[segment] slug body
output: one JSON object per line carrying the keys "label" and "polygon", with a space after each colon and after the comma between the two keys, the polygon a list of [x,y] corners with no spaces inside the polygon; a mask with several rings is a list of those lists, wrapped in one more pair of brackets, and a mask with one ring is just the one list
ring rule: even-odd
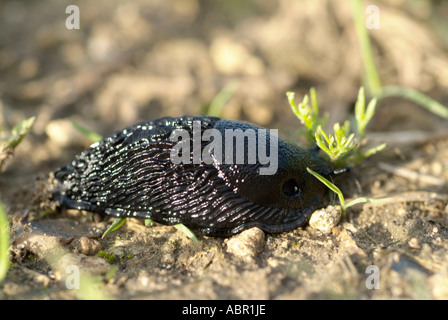
{"label": "slug body", "polygon": [[[160,223],[170,225],[181,223],[194,230],[200,230],[203,234],[213,236],[229,236],[255,226],[272,233],[288,231],[303,225],[328,192],[324,185],[306,171],[307,166],[324,176],[329,176],[333,171],[315,150],[303,149],[274,136],[265,129],[240,121],[233,121],[207,116],[185,116],[177,118],[167,117],[132,126],[109,135],[75,157],[73,161],[53,172],[58,184],[52,197],[64,207],[90,211],[117,217],[149,218]],[[268,151],[273,141],[277,141],[277,169],[269,174],[261,174],[260,169],[268,167],[260,160],[250,161],[247,148],[218,160],[219,143],[222,143],[222,151],[235,151],[226,149],[224,137],[214,148],[209,148],[211,139],[181,145],[178,138],[173,140],[172,132],[181,132],[189,138],[195,139],[193,128],[204,134],[211,128],[224,135],[231,129],[254,130],[257,134],[254,140],[257,146],[264,142]],[[181,155],[185,161],[180,163],[173,162],[173,155]],[[243,162],[233,161],[241,154],[245,155]],[[210,157],[194,158],[198,154]]]}

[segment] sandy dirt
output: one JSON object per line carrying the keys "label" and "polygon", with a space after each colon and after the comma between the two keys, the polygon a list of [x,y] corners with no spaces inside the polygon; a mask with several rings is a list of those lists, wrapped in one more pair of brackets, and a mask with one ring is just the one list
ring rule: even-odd
{"label": "sandy dirt", "polygon": [[[385,202],[361,204],[349,208],[346,217],[326,233],[309,226],[281,234],[267,234],[255,228],[229,239],[198,236],[198,244],[173,227],[154,224],[147,228],[141,220],[128,219],[122,228],[101,238],[114,219],[87,212],[55,209],[49,199],[49,174],[89,146],[89,141],[72,127],[70,119],[103,135],[135,123],[164,116],[205,113],[212,100],[229,82],[236,90],[221,112],[223,118],[244,120],[270,128],[278,128],[281,136],[301,144],[304,140],[295,133],[301,124],[291,112],[285,93],[292,90],[301,98],[312,86],[316,88],[320,106],[329,113],[330,123],[351,117],[363,72],[349,1],[284,0],[220,1],[179,0],[175,1],[122,1],[118,0],[78,1],[81,17],[79,31],[65,28],[67,0],[37,2],[4,1],[0,5],[0,127],[6,131],[25,118],[37,116],[31,133],[22,143],[0,176],[0,197],[10,218],[11,236],[11,266],[0,288],[0,299],[73,299],[106,297],[121,299],[448,299],[448,138],[447,121],[404,99],[390,98],[382,101],[368,130],[372,143],[388,142],[387,148],[336,180],[348,200],[360,197],[383,198]],[[394,6],[377,0],[381,15],[381,29],[371,31],[374,55],[384,84],[398,84],[418,89],[444,104],[448,105],[448,45],[446,20],[448,7],[443,1],[431,6],[426,2],[396,1]],[[69,266],[77,266],[90,287],[96,288],[96,294],[70,288],[67,281],[73,273]],[[335,200],[329,195],[328,204],[336,204]]]}

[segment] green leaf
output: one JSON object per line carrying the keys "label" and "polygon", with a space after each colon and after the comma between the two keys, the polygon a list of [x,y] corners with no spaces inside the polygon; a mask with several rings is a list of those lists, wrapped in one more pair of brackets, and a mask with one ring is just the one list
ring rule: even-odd
{"label": "green leaf", "polygon": [[106,230],[102,236],[102,238],[105,238],[106,235],[118,229],[125,223],[126,219],[127,218],[115,218],[110,227]]}
{"label": "green leaf", "polygon": [[360,203],[375,203],[379,204],[383,203],[387,203],[388,199],[377,199],[362,197],[355,199],[346,204],[346,208],[347,208]]}
{"label": "green leaf", "polygon": [[420,92],[414,89],[405,87],[397,86],[385,86],[382,91],[382,93],[379,97],[382,99],[393,96],[398,97],[402,97],[410,100],[422,106],[431,112],[443,118],[448,119],[448,108],[435,100]]}
{"label": "green leaf", "polygon": [[369,103],[367,107],[367,109],[365,115],[365,121],[367,125],[375,114],[377,102],[377,98],[373,98]]}
{"label": "green leaf", "polygon": [[100,141],[102,138],[103,137],[95,132],[94,132],[83,127],[73,120],[70,120],[72,124],[78,131],[84,135],[93,143]]}
{"label": "green leaf", "polygon": [[225,105],[231,98],[235,93],[237,90],[239,86],[239,82],[236,80],[232,80],[217,94],[210,104],[208,108],[207,114],[210,116],[214,116],[218,117],[221,116],[222,110]]}
{"label": "green leaf", "polygon": [[9,225],[6,213],[3,206],[2,202],[0,202],[0,285],[6,276],[10,264],[9,255],[9,247],[10,243],[9,230]]}
{"label": "green leaf", "polygon": [[10,151],[14,150],[20,143],[23,139],[29,132],[35,120],[35,116],[30,118],[22,121],[12,129],[11,134],[5,139],[7,142],[5,146],[2,149],[3,152]]}
{"label": "green leaf", "polygon": [[[316,143],[322,151],[324,151],[327,155],[331,157],[331,152],[327,145],[331,145],[331,144],[327,136],[323,131],[320,126],[319,126],[315,134],[315,137]],[[325,139],[326,143],[324,141]]]}
{"label": "green leaf", "polygon": [[362,0],[352,0],[353,15],[357,34],[361,52],[362,59],[365,71],[367,87],[368,91],[374,96],[376,96],[381,93],[382,87],[380,78],[375,64],[371,47],[370,39],[368,31],[365,25],[365,8]]}
{"label": "green leaf", "polygon": [[344,146],[347,151],[349,151],[355,148],[357,146],[354,144],[352,144],[353,140],[355,136],[355,134],[353,133],[347,138],[346,139],[344,143]]}
{"label": "green leaf", "polygon": [[15,148],[21,143],[24,138],[29,132],[35,120],[35,116],[30,118],[22,121],[12,129],[11,133],[5,138],[0,140],[0,169],[6,159],[10,157],[13,153]]}
{"label": "green leaf", "polygon": [[315,119],[318,119],[319,113],[317,98],[316,90],[312,87],[310,90],[311,101],[313,113],[313,115]]}
{"label": "green leaf", "polygon": [[345,201],[344,197],[341,191],[341,190],[328,180],[309,168],[307,168],[307,171],[314,176],[324,184],[331,190],[337,194],[340,202],[342,212],[342,216],[344,219],[346,211],[347,208],[360,203],[384,203],[388,201],[388,199],[377,199],[362,197],[355,199],[351,201],[346,204]]}
{"label": "green leaf", "polygon": [[359,90],[357,100],[355,104],[355,117],[358,123],[363,121],[362,120],[364,119],[365,107],[365,96],[364,89],[362,86]]}
{"label": "green leaf", "polygon": [[144,220],[144,222],[145,226],[148,227],[152,224],[152,219],[148,219],[150,218]]}
{"label": "green leaf", "polygon": [[357,126],[357,132],[361,141],[365,135],[366,128],[368,124],[374,115],[376,110],[377,99],[373,98],[369,103],[366,110],[365,105],[365,100],[364,89],[361,87],[358,94],[358,98],[355,105],[355,115]]}
{"label": "green leaf", "polygon": [[194,233],[187,227],[185,225],[181,224],[177,224],[173,226],[178,230],[182,232],[195,243],[198,243],[198,240]]}
{"label": "green leaf", "polygon": [[314,117],[314,115],[311,109],[308,104],[309,100],[308,96],[306,94],[304,97],[302,101],[302,102],[295,106],[294,99],[295,94],[292,92],[287,92],[287,96],[291,107],[293,112],[296,116],[308,129],[312,129],[313,125]]}
{"label": "green leaf", "polygon": [[376,147],[374,147],[368,150],[362,155],[363,159],[365,159],[378,152],[382,150],[386,147],[387,144],[385,143],[382,144]]}
{"label": "green leaf", "polygon": [[346,207],[344,197],[341,191],[341,190],[328,180],[316,172],[309,168],[307,168],[307,171],[314,176],[324,184],[331,190],[337,194],[340,202],[342,213],[342,217],[346,217],[345,216]]}
{"label": "green leaf", "polygon": [[349,123],[347,120],[342,128],[338,122],[334,126],[335,135],[327,135],[320,125],[318,126],[315,134],[315,139],[317,144],[327,155],[333,162],[337,162],[346,157],[350,151],[354,149],[357,145],[353,141],[355,135],[353,133],[348,136],[345,136],[350,132]]}

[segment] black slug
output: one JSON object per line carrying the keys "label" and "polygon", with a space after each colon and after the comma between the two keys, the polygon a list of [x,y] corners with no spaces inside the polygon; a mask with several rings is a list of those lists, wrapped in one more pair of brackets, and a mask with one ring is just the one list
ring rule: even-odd
{"label": "black slug", "polygon": [[53,197],[63,207],[100,213],[116,217],[150,218],[159,223],[170,225],[181,223],[194,230],[200,230],[203,234],[213,236],[229,236],[255,226],[272,233],[288,231],[303,225],[328,191],[324,185],[306,171],[307,166],[327,178],[334,172],[318,154],[316,149],[303,149],[280,138],[271,131],[240,121],[224,120],[216,117],[200,116],[184,116],[176,118],[167,117],[135,125],[109,135],[75,157],[73,161],[53,172],[57,183]]}

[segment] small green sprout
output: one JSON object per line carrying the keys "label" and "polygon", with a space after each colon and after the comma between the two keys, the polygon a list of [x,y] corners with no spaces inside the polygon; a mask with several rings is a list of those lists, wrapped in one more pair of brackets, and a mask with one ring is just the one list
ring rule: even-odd
{"label": "small green sprout", "polygon": [[115,254],[109,253],[103,250],[101,250],[98,252],[98,256],[103,258],[107,260],[111,263],[115,260],[116,256]]}
{"label": "small green sprout", "polygon": [[108,234],[118,229],[125,223],[126,219],[127,218],[115,218],[111,225],[109,227],[104,233],[102,236],[102,238],[105,238],[107,234]]}
{"label": "small green sprout", "polygon": [[365,88],[361,87],[358,94],[358,98],[355,105],[355,114],[357,126],[357,132],[361,141],[365,136],[365,131],[368,124],[372,118],[374,114],[376,109],[377,99],[373,98],[369,103],[366,110],[365,105],[365,96],[364,89]]}
{"label": "small green sprout", "polygon": [[324,121],[321,119],[319,119],[319,112],[316,92],[314,88],[311,88],[310,91],[311,103],[311,107],[309,104],[309,99],[308,95],[305,95],[302,102],[296,105],[294,101],[295,94],[292,92],[288,92],[286,93],[288,100],[293,112],[302,123],[307,129],[306,133],[308,138],[312,142],[314,142],[314,133],[317,129],[317,127]]}
{"label": "small green sprout", "polygon": [[[4,163],[7,159],[13,155],[15,149],[22,141],[31,129],[36,117],[32,117],[22,121],[12,129],[8,135],[4,137],[0,137],[0,171]],[[10,237],[8,219],[2,203],[0,200],[0,285],[5,278],[10,265],[9,254]]]}
{"label": "small green sprout", "polygon": [[6,159],[10,157],[13,153],[16,147],[21,143],[24,138],[30,131],[35,120],[35,116],[30,118],[22,121],[12,129],[10,133],[5,137],[0,139],[0,169]]}
{"label": "small green sprout", "polygon": [[363,197],[358,198],[353,200],[348,203],[345,202],[345,199],[340,189],[337,187],[331,182],[316,172],[309,168],[307,168],[307,171],[314,176],[324,184],[331,190],[336,193],[339,199],[342,212],[342,218],[345,218],[346,209],[356,204],[368,202],[369,203],[381,203],[386,201],[383,199],[375,199]]}
{"label": "small green sprout", "polygon": [[317,128],[315,135],[316,144],[329,156],[332,162],[341,162],[344,158],[352,150],[358,146],[353,140],[355,135],[354,133],[350,133],[350,122],[346,120],[342,127],[338,122],[334,126],[334,135],[327,135],[320,125]]}
{"label": "small green sprout", "polygon": [[334,124],[333,129],[334,133],[326,133],[322,125],[327,121],[323,118],[319,118],[319,111],[315,89],[311,88],[310,92],[311,100],[311,107],[309,104],[309,97],[306,95],[301,103],[295,106],[293,93],[287,91],[287,97],[290,105],[294,113],[306,128],[307,138],[313,143],[317,144],[335,167],[342,167],[351,164],[356,164],[377,152],[385,148],[386,144],[379,145],[364,152],[363,147],[367,144],[366,133],[366,128],[375,113],[377,100],[372,98],[366,109],[365,102],[365,95],[364,90],[361,86],[355,108],[356,132],[352,132],[351,128],[351,124],[348,120],[342,125],[338,123]]}
{"label": "small green sprout", "polygon": [[232,97],[238,89],[239,87],[239,82],[236,80],[231,80],[214,98],[209,105],[206,113],[210,116],[214,116],[219,117],[221,116],[222,110],[226,104]]}
{"label": "small green sprout", "polygon": [[[365,88],[361,87],[358,93],[358,97],[355,106],[355,114],[356,124],[358,139],[360,142],[360,147],[364,147],[367,143],[366,132],[366,128],[368,124],[374,115],[376,110],[377,100],[378,99],[374,98],[369,102],[366,109],[365,104],[365,94],[364,89]],[[386,143],[371,148],[366,151],[362,151],[361,148],[357,149],[353,156],[353,162],[356,164],[360,162],[374,154],[382,150],[386,147]]]}
{"label": "small green sprout", "polygon": [[[126,218],[115,218],[114,220],[108,229],[103,233],[102,238],[103,238],[110,233],[118,229],[126,222]],[[185,225],[181,224],[175,224],[174,227],[185,234],[188,238],[192,240],[193,242],[198,243],[198,240],[194,233],[188,228]],[[152,223],[152,219],[146,219],[144,220],[145,226],[150,226]]]}
{"label": "small green sprout", "polygon": [[199,242],[197,238],[193,232],[188,228],[185,225],[181,224],[177,224],[173,226],[178,230],[182,232],[191,240],[195,243],[197,243]]}
{"label": "small green sprout", "polygon": [[116,265],[111,265],[109,268],[109,269],[105,275],[104,276],[104,281],[106,281],[106,282],[112,279],[119,269]]}
{"label": "small green sprout", "polygon": [[397,85],[387,86],[383,86],[375,63],[369,34],[365,24],[363,0],[352,0],[352,11],[354,19],[354,24],[358,38],[365,74],[363,76],[366,87],[371,95],[381,100],[390,97],[398,97],[407,99],[425,108],[429,111],[443,118],[448,119],[448,108],[437,101],[419,91],[412,88]]}
{"label": "small green sprout", "polygon": [[146,227],[148,227],[152,225],[152,219],[148,218],[144,220],[144,223]]}
{"label": "small green sprout", "polygon": [[82,126],[78,123],[72,119],[70,120],[74,128],[77,130],[85,136],[93,143],[100,141],[102,138],[103,137],[99,134]]}
{"label": "small green sprout", "polygon": [[[358,163],[377,152],[385,148],[386,144],[382,144],[364,151],[363,148],[367,144],[366,131],[367,126],[375,114],[377,99],[372,99],[368,104],[366,109],[366,102],[364,88],[360,87],[355,107],[355,125],[356,131],[352,133],[350,121],[346,120],[343,124],[337,123],[333,125],[333,133],[328,134],[323,128],[323,124],[327,121],[319,118],[319,112],[316,93],[313,87],[310,91],[311,101],[311,107],[309,104],[309,99],[306,95],[302,102],[297,105],[294,102],[294,94],[290,92],[286,93],[290,105],[294,113],[306,128],[307,137],[313,143],[317,144],[334,167],[338,168]],[[345,216],[346,208],[355,204],[365,202],[376,202],[380,200],[365,198],[358,198],[346,204],[341,190],[328,180],[307,167],[308,172],[318,179],[330,189],[337,194],[340,202],[343,219]]]}
{"label": "small green sprout", "polygon": [[7,216],[2,203],[0,201],[0,285],[6,276],[10,264],[9,253],[10,238],[9,237],[9,226]]}
{"label": "small green sprout", "polygon": [[344,218],[345,216],[346,206],[344,197],[341,191],[341,190],[328,180],[316,172],[309,168],[307,168],[307,171],[314,176],[331,190],[337,194],[339,199],[342,211],[342,217]]}

